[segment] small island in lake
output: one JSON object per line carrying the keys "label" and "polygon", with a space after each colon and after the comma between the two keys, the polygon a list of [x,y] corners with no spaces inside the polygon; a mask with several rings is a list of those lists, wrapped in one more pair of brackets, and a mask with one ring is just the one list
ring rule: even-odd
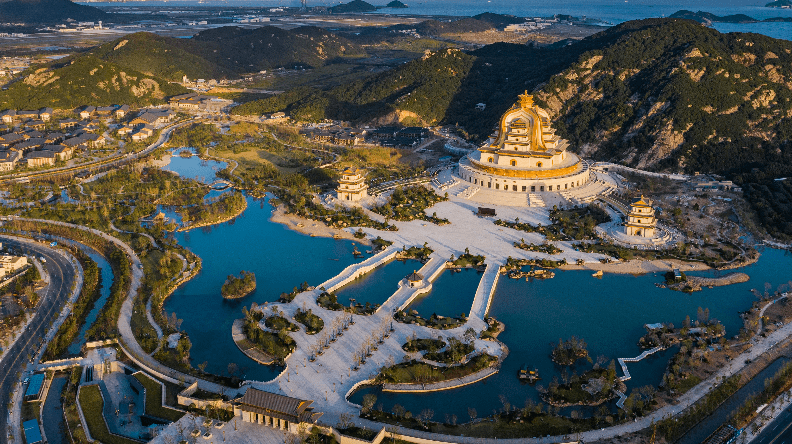
{"label": "small island in lake", "polygon": [[256,279],[254,273],[242,270],[239,277],[230,274],[221,288],[221,293],[224,299],[236,299],[241,298],[253,292],[256,288]]}

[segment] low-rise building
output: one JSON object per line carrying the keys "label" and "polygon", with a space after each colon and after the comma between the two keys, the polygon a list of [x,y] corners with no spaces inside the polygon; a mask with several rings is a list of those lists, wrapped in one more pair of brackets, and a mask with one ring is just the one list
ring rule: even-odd
{"label": "low-rise building", "polygon": [[153,136],[154,132],[153,128],[147,125],[146,125],[136,130],[136,131],[131,134],[132,141],[141,141],[149,138]]}
{"label": "low-rise building", "polygon": [[30,167],[51,166],[55,164],[56,154],[50,151],[35,151],[27,154],[25,157],[29,168]]}
{"label": "low-rise building", "polygon": [[6,150],[8,151],[0,151],[0,171],[8,171],[13,170],[16,166],[17,162],[21,159],[22,155],[19,151]]}
{"label": "low-rise building", "polygon": [[71,159],[73,152],[73,148],[58,144],[59,145],[47,145],[42,148],[42,150],[54,153],[57,158],[61,161],[65,161]]}
{"label": "low-rise building", "polygon": [[83,119],[89,119],[96,111],[96,107],[92,106],[85,106],[79,113],[80,117]]}
{"label": "low-rise building", "polygon": [[9,125],[13,123],[15,119],[16,115],[16,110],[9,109],[1,112],[0,113],[0,117],[4,123]]}
{"label": "low-rise building", "polygon": [[53,108],[46,107],[41,109],[40,108],[38,118],[41,120],[46,122],[50,120],[54,112]]}
{"label": "low-rise building", "polygon": [[312,401],[299,399],[259,390],[251,387],[247,389],[244,395],[233,403],[235,416],[240,416],[243,421],[260,424],[293,433],[297,433],[303,425],[313,425],[322,414],[313,411]]}
{"label": "low-rise building", "polygon": [[5,269],[7,273],[12,273],[25,267],[28,263],[26,256],[18,256],[4,255],[0,257],[0,268]]}
{"label": "low-rise building", "polygon": [[59,125],[61,129],[72,128],[78,125],[79,124],[79,120],[72,118],[66,118],[68,119],[63,119],[59,121]]}
{"label": "low-rise building", "polygon": [[124,105],[119,106],[114,112],[117,119],[119,119],[124,118],[129,111],[130,109],[129,105],[124,104]]}

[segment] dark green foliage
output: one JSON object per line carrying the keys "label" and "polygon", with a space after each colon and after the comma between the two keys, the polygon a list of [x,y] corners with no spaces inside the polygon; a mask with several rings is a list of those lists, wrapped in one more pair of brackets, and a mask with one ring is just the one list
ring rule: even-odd
{"label": "dark green foliage", "polygon": [[[616,396],[612,391],[618,382],[616,375],[615,364],[608,369],[600,368],[587,371],[580,375],[573,374],[566,383],[560,384],[555,381],[548,384],[547,392],[541,397],[547,402],[553,405],[596,405]],[[592,395],[582,387],[589,383],[590,379],[601,379],[602,384],[600,389]]]}
{"label": "dark green foliage", "polygon": [[0,108],[23,109],[46,107],[69,109],[84,105],[104,106],[111,104],[127,104],[135,106],[142,106],[161,102],[164,97],[187,92],[185,88],[133,70],[124,68],[89,55],[75,57],[68,65],[61,61],[53,62],[47,67],[27,71],[24,80],[12,84],[7,90],[0,92]]}
{"label": "dark green foliage", "polygon": [[442,201],[448,200],[447,198],[437,195],[432,189],[419,185],[406,188],[399,187],[394,190],[390,197],[389,201],[380,206],[372,208],[374,212],[395,220],[402,221],[408,221],[418,219],[428,221],[439,225],[448,223],[448,219],[439,218],[434,214],[430,216],[425,213],[425,210]]}
{"label": "dark green foliage", "polygon": [[285,330],[281,330],[277,334],[263,331],[258,325],[258,323],[252,320],[246,320],[243,327],[244,333],[247,339],[253,343],[264,352],[277,359],[284,359],[293,351],[296,346],[295,340],[291,338]]}
{"label": "dark green foliage", "polygon": [[568,366],[573,365],[580,359],[586,359],[590,360],[587,349],[587,345],[585,341],[574,336],[564,342],[560,338],[558,343],[552,352],[552,359],[556,364]]}
{"label": "dark green foliage", "polygon": [[435,352],[438,350],[443,349],[446,345],[446,343],[440,339],[422,338],[424,339],[414,339],[410,340],[402,346],[402,349],[408,352],[413,352],[424,351]]}
{"label": "dark green foliage", "polygon": [[293,332],[299,331],[299,327],[289,321],[282,316],[274,315],[266,318],[265,322],[265,326],[271,330],[280,331],[285,330]]}
{"label": "dark green foliage", "polygon": [[113,63],[126,69],[134,70],[171,81],[181,81],[185,74],[189,79],[206,78],[216,78],[236,77],[235,73],[190,51],[193,46],[181,39],[161,36],[146,32],[138,32],[120,38],[91,50],[89,54],[108,62]]}
{"label": "dark green foliage", "polygon": [[489,366],[498,359],[485,353],[474,357],[464,365],[444,367],[440,368],[422,362],[412,361],[395,365],[391,367],[382,367],[376,378],[376,382],[381,383],[427,383],[436,382],[463,377],[485,368]]}
{"label": "dark green foliage", "polygon": [[304,311],[299,308],[295,314],[294,319],[299,322],[305,326],[306,334],[313,335],[319,333],[323,329],[324,325],[324,321],[318,316],[312,313],[311,309]]}
{"label": "dark green foliage", "polygon": [[424,122],[435,123],[441,120],[473,63],[474,58],[458,50],[440,51],[427,58],[411,61],[398,68],[325,91],[302,88],[266,99],[250,102],[233,110],[235,114],[255,115],[285,109],[293,118],[307,120],[320,120],[326,118],[355,121],[368,120],[397,110],[414,111]]}
{"label": "dark green foliage", "polygon": [[221,293],[224,298],[229,299],[234,299],[242,297],[254,291],[256,287],[256,279],[254,273],[242,270],[239,277],[230,274],[221,288]]}
{"label": "dark green foliage", "polygon": [[430,351],[423,355],[425,359],[449,365],[457,364],[466,356],[474,351],[475,347],[472,343],[466,343],[462,342],[455,337],[451,337],[446,349],[442,351]]}
{"label": "dark green foliage", "polygon": [[183,49],[219,66],[237,73],[251,72],[278,67],[292,68],[297,67],[318,67],[341,57],[353,57],[366,55],[361,48],[345,38],[337,36],[322,28],[306,26],[286,30],[273,26],[266,26],[250,29],[229,26],[202,31],[190,39],[184,39]]}

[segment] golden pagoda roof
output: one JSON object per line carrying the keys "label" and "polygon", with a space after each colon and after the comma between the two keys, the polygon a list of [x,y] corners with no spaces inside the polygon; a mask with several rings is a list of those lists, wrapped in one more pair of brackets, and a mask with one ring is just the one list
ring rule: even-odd
{"label": "golden pagoda roof", "polygon": [[647,198],[642,195],[638,198],[636,198],[632,200],[631,205],[636,206],[642,206],[651,207],[653,202],[652,201],[652,200]]}
{"label": "golden pagoda roof", "polygon": [[362,169],[358,167],[347,167],[343,169],[341,173],[345,175],[363,175],[365,171]]}

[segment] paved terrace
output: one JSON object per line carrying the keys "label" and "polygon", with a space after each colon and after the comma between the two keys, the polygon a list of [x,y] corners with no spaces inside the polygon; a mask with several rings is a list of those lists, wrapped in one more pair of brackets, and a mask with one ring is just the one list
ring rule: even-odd
{"label": "paved terrace", "polygon": [[[290,334],[297,341],[297,348],[287,360],[287,368],[277,379],[267,383],[250,383],[258,388],[304,399],[314,399],[317,411],[324,412],[322,423],[335,424],[342,413],[358,414],[359,407],[346,401],[345,397],[360,383],[375,377],[380,367],[402,361],[407,353],[400,347],[414,335],[421,337],[456,337],[461,339],[465,330],[471,327],[479,331],[486,327],[482,319],[472,317],[462,326],[448,330],[437,330],[416,325],[399,323],[392,320],[392,312],[410,304],[415,297],[431,290],[431,283],[445,268],[445,259],[436,254],[421,268],[420,273],[427,277],[427,282],[416,288],[409,287],[405,281],[382,283],[382,285],[393,285],[394,293],[372,316],[353,315],[354,323],[313,362],[309,361],[311,349],[330,328],[335,320],[343,318],[346,313],[322,309],[315,303],[321,289],[299,293],[292,303],[260,306],[260,310],[270,316],[273,307],[290,319],[298,309],[309,309],[325,321],[325,329],[318,335],[308,336],[303,330]],[[357,371],[353,370],[354,355],[360,352],[362,344],[379,338],[375,333],[390,329],[392,324],[394,330]],[[476,340],[476,349],[499,357],[503,351],[499,343],[491,341]],[[387,251],[379,254],[378,264],[386,263],[392,254]],[[334,278],[327,282],[325,288],[333,288],[332,283],[338,281]],[[358,268],[369,268],[371,262],[365,261]],[[342,276],[354,274],[350,269],[343,271]],[[490,294],[488,289],[481,294]]]}

